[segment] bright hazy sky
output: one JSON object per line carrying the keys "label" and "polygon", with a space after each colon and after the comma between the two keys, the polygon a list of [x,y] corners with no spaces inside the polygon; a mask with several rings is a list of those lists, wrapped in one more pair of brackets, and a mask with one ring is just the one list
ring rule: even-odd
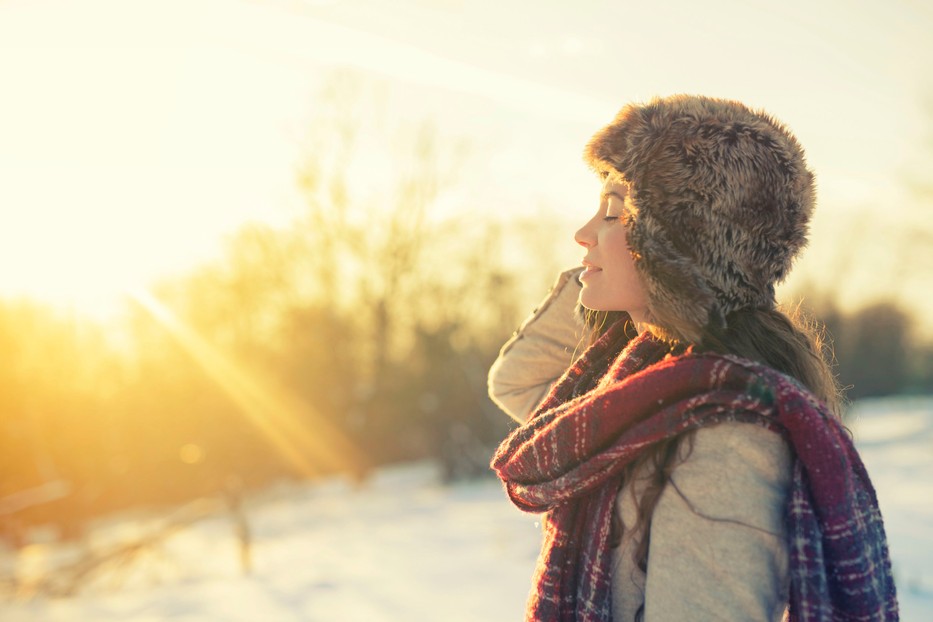
{"label": "bright hazy sky", "polygon": [[[221,238],[249,219],[285,223],[301,209],[292,185],[305,125],[314,115],[314,94],[334,68],[356,68],[388,89],[391,115],[432,119],[444,135],[466,137],[474,154],[462,174],[456,198],[444,205],[483,214],[548,212],[572,222],[587,216],[597,188],[580,161],[581,145],[627,101],[683,91],[738,99],[770,111],[796,131],[819,178],[820,202],[811,256],[830,263],[855,291],[885,290],[908,261],[882,244],[870,244],[878,273],[863,267],[854,285],[838,237],[852,234],[851,223],[884,214],[872,227],[876,233],[924,220],[922,207],[904,191],[904,171],[917,168],[932,113],[922,102],[933,93],[933,43],[933,9],[922,2],[807,1],[533,2],[498,0],[81,0],[0,0],[0,296],[27,294],[99,313],[128,289],[217,255]],[[806,257],[801,269],[828,278],[815,258]],[[579,260],[568,242],[567,261]]]}

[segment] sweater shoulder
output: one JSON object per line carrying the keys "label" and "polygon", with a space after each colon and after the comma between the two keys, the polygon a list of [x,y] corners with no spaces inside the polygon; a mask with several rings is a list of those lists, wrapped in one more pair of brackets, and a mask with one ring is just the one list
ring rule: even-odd
{"label": "sweater shoulder", "polygon": [[[701,516],[714,520],[736,521],[774,533],[782,532],[783,510],[791,484],[793,459],[789,445],[777,432],[753,423],[737,422],[724,422],[696,430],[691,441],[680,443],[678,462],[674,467],[668,487],[686,502],[684,507]],[[637,517],[636,499],[640,498],[650,477],[649,467],[645,466],[624,483],[617,497],[617,509],[625,524],[633,524]]]}
{"label": "sweater shoulder", "polygon": [[792,452],[787,442],[775,431],[753,423],[725,422],[699,429],[691,442],[681,445],[681,461],[673,470],[669,484],[687,503],[694,512],[714,520],[729,520],[774,533],[783,532],[783,511],[792,480]]}

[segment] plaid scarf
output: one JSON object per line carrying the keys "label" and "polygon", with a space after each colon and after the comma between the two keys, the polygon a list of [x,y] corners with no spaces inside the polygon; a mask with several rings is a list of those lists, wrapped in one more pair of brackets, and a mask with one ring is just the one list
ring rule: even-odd
{"label": "plaid scarf", "polygon": [[766,366],[733,356],[687,351],[672,355],[669,347],[646,332],[630,340],[622,321],[616,323],[561,377],[528,422],[507,437],[491,462],[514,505],[527,512],[544,512],[544,538],[525,619],[546,622],[592,622],[612,620],[610,521],[624,466],[652,444],[696,428],[726,421],[752,422],[777,431],[788,441],[795,455],[793,477],[786,512],[791,579],[789,617],[791,621],[898,620],[896,596],[882,520],[873,487],[846,430],[811,393],[794,380]]}

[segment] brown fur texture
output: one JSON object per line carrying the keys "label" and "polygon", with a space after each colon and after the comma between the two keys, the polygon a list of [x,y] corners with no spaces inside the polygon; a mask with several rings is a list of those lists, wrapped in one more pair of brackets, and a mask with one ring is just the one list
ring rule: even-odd
{"label": "brown fur texture", "polygon": [[650,321],[672,339],[696,343],[708,325],[725,328],[729,314],[737,310],[774,307],[774,287],[786,276],[797,253],[804,246],[815,197],[813,173],[807,168],[802,147],[783,125],[761,111],[753,111],[739,102],[698,96],[678,95],[625,106],[610,124],[595,134],[585,148],[585,160],[600,174],[631,184],[633,212],[626,217],[629,246],[648,293]]}

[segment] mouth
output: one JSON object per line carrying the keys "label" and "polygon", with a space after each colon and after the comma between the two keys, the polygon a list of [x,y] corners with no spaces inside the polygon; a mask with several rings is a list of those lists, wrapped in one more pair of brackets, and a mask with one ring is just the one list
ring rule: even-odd
{"label": "mouth", "polygon": [[590,261],[582,260],[582,266],[584,267],[584,271],[580,274],[579,279],[582,281],[587,278],[603,270],[598,266],[589,262]]}

